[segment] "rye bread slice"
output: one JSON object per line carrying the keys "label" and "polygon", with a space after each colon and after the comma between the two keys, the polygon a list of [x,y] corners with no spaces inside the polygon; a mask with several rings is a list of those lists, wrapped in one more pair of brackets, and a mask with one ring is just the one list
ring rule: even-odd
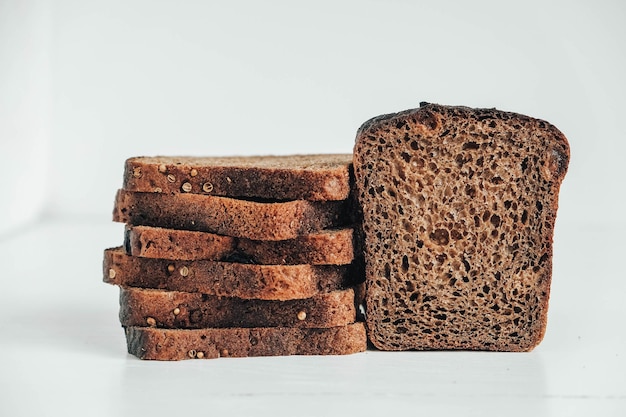
{"label": "rye bread slice", "polygon": [[120,189],[117,193],[113,213],[113,221],[137,225],[143,225],[185,230],[202,231],[257,240],[285,240],[324,229],[349,224],[350,206],[349,200],[316,202],[301,200],[282,202],[260,202],[221,197],[192,194],[175,194],[132,192]]}
{"label": "rye bread slice", "polygon": [[205,294],[126,287],[120,287],[120,321],[123,326],[154,326],[162,328],[185,328],[268,327],[324,328],[342,326],[356,321],[355,294],[352,288],[319,294],[310,298],[284,301],[249,299],[242,299],[231,297],[222,297]]}
{"label": "rye bread slice", "polygon": [[163,329],[144,327],[126,327],[125,331],[129,353],[146,360],[167,360],[204,359],[224,357],[242,357],[304,355],[346,355],[365,351],[367,347],[364,323],[352,323],[344,326],[319,329],[283,328],[213,328],[192,330],[186,329]]}
{"label": "rye bread slice", "polygon": [[114,285],[188,292],[199,292],[212,295],[250,299],[283,300],[308,298],[317,294],[342,289],[361,281],[363,274],[355,272],[353,266],[309,265],[260,265],[204,260],[184,261],[134,257],[127,255],[123,249],[119,247],[104,250],[103,281]]}
{"label": "rye bread slice", "polygon": [[509,351],[529,351],[541,341],[545,331],[552,270],[552,244],[559,189],[569,163],[569,145],[563,134],[549,123],[522,115],[490,109],[445,106],[423,103],[420,108],[374,118],[361,125],[356,137],[354,167],[359,200],[364,215],[367,326],[370,339],[377,348],[387,350],[422,349],[467,349]]}
{"label": "rye bread slice", "polygon": [[125,225],[124,247],[128,255],[140,257],[180,260],[199,260],[203,259],[220,261],[232,256],[236,250],[238,238],[213,233],[162,228],[158,227]]}
{"label": "rye bread slice", "polygon": [[318,155],[306,155],[227,157],[139,157],[131,158],[126,161],[123,188],[131,191],[175,193],[183,192],[232,197],[273,199],[278,200],[312,200],[319,201],[347,199],[350,189],[351,154],[322,154]]}
{"label": "rye bread slice", "polygon": [[218,235],[212,233],[143,226],[132,226],[126,225],[125,246],[127,254],[142,257],[179,260],[197,260],[201,259],[244,262],[257,264],[276,265],[282,264],[345,265],[349,264],[354,260],[353,230],[348,228],[325,230],[297,237],[293,239],[276,241],[262,241]]}

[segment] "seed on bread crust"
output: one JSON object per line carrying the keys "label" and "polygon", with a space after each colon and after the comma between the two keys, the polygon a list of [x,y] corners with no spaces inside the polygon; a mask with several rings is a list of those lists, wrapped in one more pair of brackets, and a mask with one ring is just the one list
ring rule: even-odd
{"label": "seed on bread crust", "polygon": [[307,315],[305,311],[301,310],[303,311],[299,311],[297,315],[298,320],[302,321],[306,319]]}
{"label": "seed on bread crust", "polygon": [[187,266],[182,266],[179,271],[180,275],[184,277],[188,276],[189,272],[189,270]]}
{"label": "seed on bread crust", "polygon": [[188,182],[186,182],[182,184],[182,191],[186,192],[190,192],[192,189],[192,185]]}
{"label": "seed on bread crust", "polygon": [[150,326],[152,327],[156,326],[156,321],[153,317],[149,317],[146,319],[146,323]]}
{"label": "seed on bread crust", "polygon": [[204,192],[210,193],[213,189],[213,185],[212,184],[207,182],[208,183],[204,183],[202,188]]}
{"label": "seed on bread crust", "polygon": [[167,180],[172,183],[176,181],[176,179],[174,175],[172,174],[168,174],[167,176]]}
{"label": "seed on bread crust", "polygon": [[110,268],[108,272],[109,277],[110,279],[114,279],[116,275],[116,271],[112,268]]}
{"label": "seed on bread crust", "polygon": [[162,173],[165,173],[167,170],[167,166],[164,164],[160,164],[158,168],[158,171]]}

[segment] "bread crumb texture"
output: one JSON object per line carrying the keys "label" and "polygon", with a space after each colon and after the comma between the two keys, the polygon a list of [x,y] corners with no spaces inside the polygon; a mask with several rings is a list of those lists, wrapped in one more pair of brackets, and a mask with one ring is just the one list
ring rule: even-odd
{"label": "bread crumb texture", "polygon": [[564,135],[547,122],[517,114],[490,109],[444,106],[424,103],[420,108],[371,119],[359,129],[355,143],[354,167],[359,199],[363,214],[364,247],[366,263],[366,300],[368,335],[376,347],[387,350],[423,349],[456,349],[518,351],[529,351],[541,341],[545,331],[552,267],[552,240],[560,186],[569,163],[569,145]]}

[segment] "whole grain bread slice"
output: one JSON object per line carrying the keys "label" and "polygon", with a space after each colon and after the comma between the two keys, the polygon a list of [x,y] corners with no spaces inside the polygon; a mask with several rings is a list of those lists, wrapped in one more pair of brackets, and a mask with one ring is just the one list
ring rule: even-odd
{"label": "whole grain bread slice", "polygon": [[548,122],[521,115],[497,110],[424,104],[420,108],[378,117],[365,122],[358,131],[354,151],[354,168],[359,201],[363,211],[364,248],[366,275],[366,301],[368,334],[374,346],[386,350],[421,349],[470,349],[508,351],[529,351],[542,340],[545,331],[552,270],[552,244],[559,189],[567,169],[569,158],[569,145],[564,135]]}
{"label": "whole grain bread slice", "polygon": [[355,302],[355,294],[352,288],[319,294],[311,298],[282,301],[234,298],[209,295],[205,294],[126,287],[120,287],[120,321],[123,326],[154,326],[162,328],[184,328],[267,327],[323,328],[341,326],[355,322],[356,317]]}
{"label": "whole grain bread slice", "polygon": [[353,232],[352,228],[333,229],[316,232],[287,240],[273,241],[263,241],[219,235],[211,233],[144,226],[134,226],[126,225],[125,247],[129,255],[152,258],[179,260],[197,260],[201,259],[231,261],[269,265],[288,264],[343,265],[349,264],[354,260]]}
{"label": "whole grain bread slice", "polygon": [[350,205],[349,200],[316,202],[301,200],[282,202],[261,202],[194,194],[176,194],[133,192],[120,189],[117,193],[113,214],[113,221],[137,225],[155,226],[167,228],[208,232],[257,240],[285,240],[324,229],[346,225],[350,220]]}
{"label": "whole grain bread slice", "polygon": [[249,299],[282,300],[308,298],[320,293],[342,289],[362,281],[362,273],[356,272],[352,266],[300,265],[260,265],[204,260],[186,261],[144,258],[127,255],[121,247],[104,250],[103,281],[114,285],[188,292],[199,292],[219,296],[225,296]]}
{"label": "whole grain bread slice", "polygon": [[352,154],[320,154],[315,155],[258,156],[238,157],[136,157],[126,160],[123,188],[131,191],[176,193],[183,192],[232,197],[273,199],[278,200],[309,200],[322,201],[347,199],[350,189],[350,174],[352,159]]}
{"label": "whole grain bread slice", "polygon": [[124,246],[128,255],[140,257],[180,260],[195,260],[204,259],[217,261],[227,259],[235,253],[238,239],[231,236],[218,235],[214,233],[182,230],[148,226],[139,226],[125,225]]}
{"label": "whole grain bread slice", "polygon": [[162,329],[146,327],[125,327],[128,352],[141,359],[152,360],[167,360],[204,359],[223,357],[245,357],[299,355],[346,355],[365,351],[367,347],[365,327],[362,323],[354,323],[343,326],[319,329],[311,328],[227,328],[185,329]]}

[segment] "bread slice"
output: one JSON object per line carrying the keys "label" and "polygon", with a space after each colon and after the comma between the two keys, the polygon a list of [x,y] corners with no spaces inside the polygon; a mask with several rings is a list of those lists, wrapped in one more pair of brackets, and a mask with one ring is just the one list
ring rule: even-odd
{"label": "bread slice", "polygon": [[128,352],[141,359],[160,360],[205,359],[223,357],[241,357],[303,355],[346,355],[365,351],[367,346],[364,323],[352,323],[344,326],[320,329],[284,328],[233,328],[219,329],[215,328],[190,330],[186,329],[161,329],[145,327],[125,327]]}
{"label": "bread slice", "polygon": [[276,203],[266,203],[228,198],[193,194],[175,194],[132,192],[118,189],[113,215],[113,221],[137,225],[155,226],[176,229],[202,231],[257,240],[285,240],[294,238],[300,235],[312,233],[322,229],[341,226],[349,223],[349,204],[348,200],[317,202],[298,200]]}
{"label": "bread slice", "polygon": [[127,253],[134,256],[178,260],[196,260],[200,259],[219,260],[229,260],[241,262],[270,265],[287,264],[341,265],[349,264],[354,260],[353,230],[348,228],[325,230],[297,237],[293,239],[276,241],[262,241],[218,235],[212,233],[143,226],[126,226],[125,245]]}
{"label": "bread slice", "polygon": [[120,290],[120,321],[123,326],[153,326],[165,328],[282,327],[321,328],[341,326],[354,322],[356,318],[355,295],[351,288],[320,294],[310,298],[284,301],[245,299],[230,297],[221,297],[206,294],[123,287]]}
{"label": "bread slice", "polygon": [[200,259],[215,260],[223,260],[235,254],[238,238],[205,232],[171,229],[148,226],[139,226],[125,225],[124,246],[128,255],[141,257],[180,260],[196,260]]}
{"label": "bread slice", "polygon": [[291,265],[259,265],[205,260],[181,261],[135,257],[127,255],[123,249],[119,247],[105,250],[103,266],[103,282],[115,285],[189,292],[199,292],[219,296],[225,296],[249,299],[282,300],[308,298],[320,293],[338,290],[362,281],[362,274],[355,273],[353,266]]}
{"label": "bread slice", "polygon": [[322,154],[316,155],[259,156],[239,157],[138,157],[128,159],[125,164],[124,188],[131,191],[176,193],[183,192],[232,197],[273,199],[278,200],[312,200],[319,201],[347,199],[350,189],[351,154]]}
{"label": "bread slice", "polygon": [[420,108],[374,118],[361,125],[356,137],[354,167],[359,200],[363,211],[365,240],[367,328],[370,339],[377,348],[387,350],[420,349],[470,349],[508,351],[529,351],[541,341],[545,331],[551,278],[553,231],[558,202],[558,192],[568,166],[569,146],[563,134],[549,123],[522,115],[495,110],[445,106],[423,103]]}

